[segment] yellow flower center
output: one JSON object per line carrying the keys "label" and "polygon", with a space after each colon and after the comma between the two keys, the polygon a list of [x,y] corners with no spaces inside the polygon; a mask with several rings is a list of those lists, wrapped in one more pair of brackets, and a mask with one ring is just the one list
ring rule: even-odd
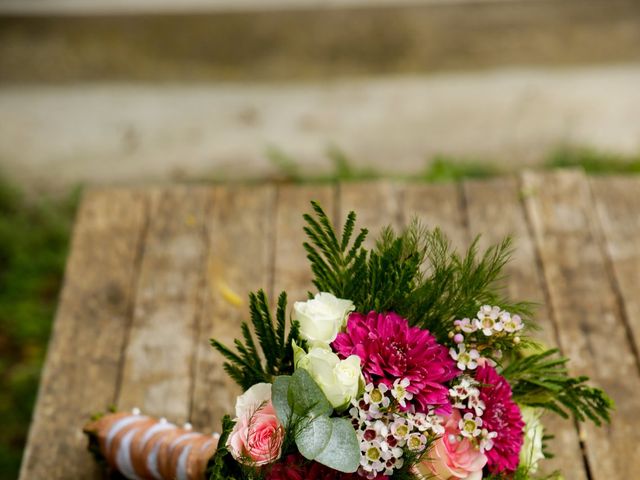
{"label": "yellow flower center", "polygon": [[482,322],[483,328],[492,328],[494,324],[494,322],[492,318],[487,316],[485,316]]}
{"label": "yellow flower center", "polygon": [[465,420],[464,425],[464,430],[467,432],[471,433],[476,429],[476,425],[475,421],[471,420]]}
{"label": "yellow flower center", "polygon": [[373,461],[377,461],[380,457],[380,452],[377,448],[373,447],[372,447],[368,449],[366,454],[369,459]]}
{"label": "yellow flower center", "polygon": [[382,393],[377,389],[373,389],[370,395],[372,401],[376,403],[378,403],[382,401],[383,397]]}

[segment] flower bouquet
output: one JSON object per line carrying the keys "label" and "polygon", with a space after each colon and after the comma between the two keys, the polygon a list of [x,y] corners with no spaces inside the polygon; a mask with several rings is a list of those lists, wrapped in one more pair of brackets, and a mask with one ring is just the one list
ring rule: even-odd
{"label": "flower bouquet", "polygon": [[416,220],[400,234],[385,228],[371,251],[363,247],[367,230],[355,231],[355,214],[350,212],[339,235],[320,206],[312,202],[314,214],[305,216],[308,242],[304,244],[314,277],[313,284],[319,292],[295,303],[289,313],[285,291],[280,295],[273,315],[263,290],[250,295],[250,323],[242,323],[242,337],[230,348],[213,339],[212,346],[226,358],[225,370],[245,391],[237,400],[234,415],[223,418],[221,435],[205,435],[133,412],[107,415],[86,426],[92,450],[127,478],[172,479],[300,480],[305,479],[513,479],[556,478],[559,474],[539,476],[539,461],[550,455],[540,418],[544,411],[598,424],[609,419],[612,403],[603,391],[588,385],[585,377],[571,377],[556,350],[544,348],[530,337],[532,304],[507,300],[497,284],[512,250],[509,238],[481,253],[475,241],[464,255],[456,253],[440,230],[426,230]]}

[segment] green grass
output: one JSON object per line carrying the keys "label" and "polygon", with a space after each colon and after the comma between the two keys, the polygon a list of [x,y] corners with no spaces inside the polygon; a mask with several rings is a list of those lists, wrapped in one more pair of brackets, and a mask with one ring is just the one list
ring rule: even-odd
{"label": "green grass", "polygon": [[70,228],[76,203],[76,194],[62,200],[49,198],[36,201],[28,200],[17,188],[0,177],[0,385],[0,472],[0,478],[12,479],[17,477],[20,461],[37,389],[41,369],[49,336],[65,262]]}
{"label": "green grass", "polygon": [[486,178],[506,173],[491,162],[469,161],[439,154],[427,162],[424,169],[413,174],[397,175],[386,174],[369,167],[359,167],[354,165],[344,152],[334,146],[327,150],[327,158],[332,168],[327,173],[311,174],[302,171],[299,162],[278,148],[272,147],[267,152],[267,157],[278,172],[276,176],[280,180],[297,183],[340,182],[386,179],[406,180],[430,182],[447,182],[473,178]]}
{"label": "green grass", "polygon": [[584,169],[588,173],[596,175],[601,174],[635,174],[640,173],[640,154],[633,156],[624,156],[601,152],[595,150],[584,148],[566,148],[558,150],[551,155],[545,164],[549,168],[558,168],[579,167]]}
{"label": "green grass", "polygon": [[[35,201],[27,197],[14,186],[0,177],[0,386],[0,479],[16,479],[37,389],[40,371],[44,357],[63,273],[70,232],[78,195],[74,193],[65,198],[43,198]],[[333,169],[327,174],[312,176],[303,173],[296,161],[279,150],[270,149],[269,157],[278,170],[279,180],[295,182],[323,182],[372,180],[390,177],[374,170],[354,166],[340,150],[333,148],[327,153]],[[640,174],[640,156],[624,157],[583,149],[564,149],[553,153],[544,164],[546,168],[580,167],[590,174]],[[469,178],[486,178],[507,172],[488,162],[464,162],[445,156],[437,156],[415,175],[398,176],[393,178],[432,182],[458,181]]]}

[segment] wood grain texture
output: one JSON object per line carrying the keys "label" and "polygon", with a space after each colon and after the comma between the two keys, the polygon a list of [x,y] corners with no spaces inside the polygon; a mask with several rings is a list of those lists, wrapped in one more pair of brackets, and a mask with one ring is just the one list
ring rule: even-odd
{"label": "wood grain texture", "polygon": [[574,374],[588,375],[596,385],[604,388],[615,399],[617,408],[610,425],[600,431],[586,423],[582,428],[588,461],[593,479],[600,480],[634,478],[640,467],[640,417],[638,413],[638,399],[640,395],[640,379],[628,341],[603,252],[597,240],[597,225],[588,182],[583,172],[564,171],[557,173],[538,174],[524,173],[522,180],[527,194],[525,202],[542,261],[545,280],[548,286],[551,306],[558,324],[561,344],[565,352],[571,359],[570,368]]}
{"label": "wood grain texture", "polygon": [[[507,287],[512,297],[540,302],[541,339],[552,346],[558,340],[571,361],[571,373],[588,375],[618,402],[612,425],[600,431],[586,424],[581,430],[591,480],[632,479],[640,468],[640,378],[629,332],[638,346],[640,304],[637,293],[640,280],[640,181],[620,178],[589,180],[579,172],[524,174],[519,183],[515,179],[469,182],[463,185],[407,185],[378,182],[339,185],[224,186],[209,188],[173,188],[141,191],[121,189],[89,190],[79,209],[65,281],[21,473],[20,480],[98,478],[98,470],[89,454],[80,428],[88,417],[116,401],[123,408],[135,407],[179,421],[190,418],[197,430],[219,430],[221,416],[231,412],[239,390],[222,369],[223,360],[208,344],[212,336],[230,345],[239,334],[240,321],[248,318],[247,292],[264,287],[272,300],[283,289],[289,293],[290,305],[313,291],[310,270],[302,244],[304,240],[302,213],[310,211],[309,200],[318,200],[339,226],[351,208],[359,213],[359,226],[371,227],[373,238],[383,225],[404,226],[415,214],[430,227],[440,226],[457,248],[465,248],[474,234],[482,232],[481,248],[512,232],[518,240]],[[550,418],[546,426],[558,436],[554,445],[558,457],[546,466],[563,468],[566,479],[588,479],[574,429]]]}
{"label": "wood grain texture", "polygon": [[601,227],[601,232],[605,248],[615,280],[615,286],[623,305],[623,312],[634,346],[636,360],[640,363],[638,353],[640,346],[640,178],[635,177],[593,178],[590,183],[595,197],[596,209]]}
{"label": "wood grain texture", "polygon": [[[541,329],[535,336],[550,348],[557,346],[554,324],[546,304],[542,274],[538,266],[536,247],[530,233],[521,199],[521,192],[516,178],[503,178],[489,181],[475,181],[465,182],[463,186],[466,201],[469,230],[474,234],[482,234],[478,246],[483,249],[499,242],[507,236],[513,236],[515,243],[515,250],[511,261],[507,266],[505,288],[510,297],[515,300],[527,300],[537,303],[536,320]],[[558,469],[566,473],[573,480],[586,480],[584,462],[577,432],[573,423],[550,414],[544,417],[545,432],[556,437],[548,442],[550,452],[563,452],[552,459],[546,460],[541,464],[543,470],[549,473]]]}
{"label": "wood grain texture", "polygon": [[375,242],[384,227],[390,226],[397,230],[403,227],[403,218],[401,204],[402,198],[402,186],[388,182],[376,181],[377,182],[353,183],[344,183],[339,186],[339,200],[337,225],[342,228],[349,212],[354,210],[357,216],[356,225],[356,234],[362,228],[366,228],[370,231],[364,244],[367,249],[375,246]]}
{"label": "wood grain texture", "polygon": [[92,414],[105,410],[114,400],[122,353],[131,316],[135,283],[146,222],[146,196],[134,191],[108,189],[103,191],[91,190],[86,193],[79,209],[59,307],[55,322],[20,476],[22,480],[42,480],[99,478],[97,465],[86,449],[87,441],[81,430]]}
{"label": "wood grain texture", "polygon": [[206,263],[207,273],[196,348],[196,362],[191,417],[194,428],[204,431],[220,431],[221,418],[226,414],[233,414],[236,395],[240,394],[240,389],[227,375],[222,368],[223,357],[210,346],[209,339],[215,338],[227,345],[232,345],[234,338],[240,338],[240,322],[249,319],[247,293],[263,288],[270,294],[269,282],[272,270],[275,211],[275,187],[270,186],[248,187],[216,187],[212,211],[207,223],[209,257]]}
{"label": "wood grain texture", "polygon": [[124,360],[122,377],[117,405],[121,411],[135,407],[152,416],[165,416],[174,422],[183,423],[189,418],[193,356],[197,317],[200,307],[207,249],[205,226],[212,191],[206,188],[173,187],[157,192],[151,212],[139,278],[136,288],[135,309]]}
{"label": "wood grain texture", "polygon": [[304,222],[302,215],[311,211],[310,200],[319,202],[329,217],[335,222],[335,187],[331,185],[284,185],[278,187],[276,214],[276,237],[274,264],[274,286],[272,295],[276,296],[282,291],[287,291],[290,307],[296,301],[303,301],[307,299],[307,292],[316,290],[311,283],[312,273],[302,243],[307,240],[303,230]]}
{"label": "wood grain texture", "polygon": [[468,247],[470,236],[467,228],[460,188],[457,184],[408,184],[404,190],[404,201],[403,206],[405,213],[405,218],[408,222],[414,215],[426,226],[431,229],[438,227],[448,236],[453,247],[460,250]]}

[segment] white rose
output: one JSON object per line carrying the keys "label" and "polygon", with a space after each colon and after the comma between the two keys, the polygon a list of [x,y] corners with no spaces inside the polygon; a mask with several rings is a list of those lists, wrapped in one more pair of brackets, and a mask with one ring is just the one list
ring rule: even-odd
{"label": "white rose", "polygon": [[305,302],[294,302],[293,319],[299,322],[301,336],[311,342],[319,342],[330,343],[335,340],[340,330],[344,325],[347,317],[350,312],[354,310],[354,304],[350,300],[340,299],[330,293],[322,292],[317,294],[314,298]]}
{"label": "white rose", "polygon": [[293,343],[296,368],[305,369],[319,386],[333,407],[339,410],[347,406],[352,399],[357,397],[360,389],[364,382],[361,371],[360,358],[354,354],[342,360],[328,347],[318,346],[311,348],[307,354]]}
{"label": "white rose", "polygon": [[533,408],[525,407],[521,409],[523,421],[525,422],[524,433],[524,441],[520,453],[520,464],[527,467],[530,473],[536,473],[538,469],[538,461],[545,458],[542,451],[543,435],[543,426],[540,420],[541,412]]}
{"label": "white rose", "polygon": [[258,383],[249,388],[249,389],[237,398],[235,408],[236,417],[239,418],[250,417],[261,407],[271,402],[271,384],[267,383]]}

